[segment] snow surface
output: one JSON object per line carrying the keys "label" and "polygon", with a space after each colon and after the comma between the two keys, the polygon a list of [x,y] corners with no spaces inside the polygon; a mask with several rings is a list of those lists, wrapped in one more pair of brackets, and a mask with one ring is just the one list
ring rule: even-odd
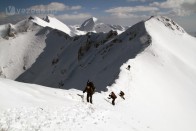
{"label": "snow surface", "polygon": [[145,23],[146,29],[152,37],[152,43],[150,47],[146,49],[143,53],[134,59],[130,60],[129,62],[132,67],[131,69],[132,75],[132,79],[131,86],[136,90],[132,93],[133,103],[132,110],[136,110],[137,118],[141,119],[150,123],[154,123],[153,129],[159,131],[183,131],[187,130],[194,131],[196,128],[195,124],[196,118],[196,101],[195,97],[196,91],[195,85],[196,85],[196,70],[195,66],[196,64],[195,58],[196,54],[196,39],[192,37],[185,33],[182,33],[181,30],[174,30],[174,31],[169,28],[165,28],[164,23],[160,23],[155,17],[146,22]]}
{"label": "snow surface", "polygon": [[[54,89],[46,87],[35,85],[20,83],[9,80],[4,79],[0,79],[0,98],[4,101],[0,101],[0,129],[3,130],[15,131],[20,130],[24,131],[29,130],[54,130],[58,131],[69,130],[110,130],[128,130],[137,128],[144,129],[148,129],[149,127],[143,123],[131,117],[129,118],[126,114],[130,114],[128,107],[127,109],[129,98],[125,102],[121,97],[116,100],[118,105],[114,106],[107,102],[104,98],[106,98],[108,94],[106,93],[95,93],[93,99],[93,105],[89,104],[83,101],[81,97],[76,94],[82,95],[82,92],[74,89],[70,90]],[[118,124],[116,123],[121,123],[117,126],[113,126]],[[123,115],[120,111],[124,111]],[[130,121],[132,124],[128,125]],[[125,113],[127,117],[124,117]]]}
{"label": "snow surface", "polygon": [[28,69],[36,60],[36,59],[43,50],[44,47],[46,46],[44,40],[45,40],[45,36],[43,35],[36,35],[37,33],[37,31],[31,31],[20,34],[18,37],[12,38],[8,39],[10,40],[0,39],[0,57],[1,61],[0,66],[1,77],[12,79],[16,79],[19,75],[25,71],[24,67],[25,68]]}
{"label": "snow surface", "polygon": [[[100,40],[104,40],[108,35],[103,33],[86,35],[72,38],[59,31],[48,28],[41,28],[38,33],[35,31],[27,32],[32,40],[36,38],[43,39],[38,41],[42,43],[38,52],[33,52],[36,54],[28,64],[35,67],[29,67],[28,73],[21,78],[37,83],[42,83],[59,81],[61,77],[69,76],[67,80],[63,79],[64,85],[68,90],[50,88],[38,85],[21,83],[6,79],[0,79],[0,130],[59,130],[86,130],[104,130],[143,131],[195,131],[196,127],[195,123],[196,119],[196,80],[196,62],[195,58],[196,54],[196,38],[189,35],[178,25],[170,19],[165,17],[153,17],[145,22],[141,22],[130,28],[121,34],[110,38],[106,42],[100,43]],[[88,78],[93,79],[98,92],[93,95],[93,104],[86,103],[86,100],[81,98],[79,95],[83,95],[81,91],[84,87]],[[6,66],[6,58],[4,54],[14,60],[20,59],[20,52],[16,58],[9,55],[4,48],[8,49],[10,40],[19,40],[27,40],[26,35],[24,34],[8,40],[6,44],[4,39],[1,42],[0,52],[1,60]],[[113,90],[117,95],[121,90],[125,92],[125,101],[118,96],[114,107],[107,99],[108,94]],[[59,58],[60,62],[51,66],[51,58]],[[68,71],[63,72],[66,76],[59,75],[62,67],[67,67]],[[82,47],[82,54],[78,59],[78,50]],[[99,43],[97,48],[92,45],[97,42]],[[130,71],[125,68],[129,65],[131,65]],[[90,40],[94,40],[93,44],[89,44]],[[28,51],[30,57],[33,51]],[[3,67],[1,73],[6,73]],[[41,56],[42,50],[46,51]],[[18,48],[16,45],[11,48]],[[10,71],[7,75],[14,71],[6,70]],[[14,53],[13,49],[9,51]],[[10,45],[14,45],[12,41]]]}

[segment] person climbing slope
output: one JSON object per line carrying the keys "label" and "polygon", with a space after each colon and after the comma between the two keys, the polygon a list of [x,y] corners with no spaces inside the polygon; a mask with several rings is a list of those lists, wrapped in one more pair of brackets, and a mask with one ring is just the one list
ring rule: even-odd
{"label": "person climbing slope", "polygon": [[119,95],[121,98],[125,100],[125,96],[124,98],[125,93],[122,91],[120,91]]}
{"label": "person climbing slope", "polygon": [[[88,79],[87,84],[83,92],[83,93],[87,92],[87,102],[90,102],[92,105],[92,97],[95,91],[95,87],[93,83],[94,82],[90,82]],[[89,99],[90,99],[90,100],[89,101]]]}
{"label": "person climbing slope", "polygon": [[115,100],[117,97],[114,92],[111,92],[108,99],[111,99],[112,97],[112,105],[115,105]]}
{"label": "person climbing slope", "polygon": [[130,70],[131,66],[129,64],[128,67],[125,69]]}

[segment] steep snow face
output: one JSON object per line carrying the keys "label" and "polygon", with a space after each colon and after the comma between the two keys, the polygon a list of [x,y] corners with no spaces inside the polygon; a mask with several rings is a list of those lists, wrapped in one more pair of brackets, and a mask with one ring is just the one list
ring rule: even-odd
{"label": "steep snow face", "polygon": [[[156,17],[146,22],[146,27],[149,31],[147,32],[151,32],[151,36],[153,36],[154,40],[158,43],[169,52],[170,52],[173,54],[183,62],[187,64],[193,68],[194,70],[195,68],[195,55],[196,43],[195,45],[196,39],[193,37],[192,37],[183,30],[183,28],[178,25],[174,22],[172,20],[172,24],[171,25],[171,20],[168,20],[168,18],[161,17]],[[159,20],[161,19],[165,19],[166,23],[161,21],[160,23]],[[170,23],[170,26],[166,26],[169,25]],[[155,26],[152,25],[155,24]]]}
{"label": "steep snow face", "polygon": [[0,57],[1,61],[0,66],[0,72],[1,77],[12,79],[16,79],[21,73],[25,72],[25,70],[29,68],[36,60],[36,59],[43,50],[43,47],[44,49],[46,45],[44,39],[45,41],[45,36],[43,35],[37,35],[37,31],[29,31],[14,37],[16,38],[9,38],[9,40],[4,39],[0,39]]}
{"label": "steep snow face", "polygon": [[48,16],[43,20],[37,17],[33,17],[32,21],[37,24],[43,27],[50,27],[54,29],[56,29],[65,33],[71,36],[72,35],[71,32],[70,28],[66,25],[55,18]]}
{"label": "steep snow face", "polygon": [[[106,86],[112,84],[117,77],[120,71],[119,67],[129,59],[133,58],[150,44],[150,37],[145,30],[143,21],[141,22],[126,31],[118,36],[116,31],[111,31],[108,33],[89,33],[84,36],[76,36],[72,38],[60,37],[53,31],[48,34],[45,40],[46,44],[47,45],[42,53],[33,65],[16,79],[18,81],[30,83],[34,83],[43,85],[47,86],[63,88],[68,89],[72,88],[79,89],[83,89],[88,79],[95,82],[98,91],[102,91],[106,89]],[[61,41],[58,39],[62,39]]]}
{"label": "steep snow face", "polygon": [[[67,37],[71,37],[69,36],[63,32],[59,31],[53,27],[51,28],[47,26],[46,22],[52,22],[49,24],[56,26],[56,24],[59,25],[59,21],[54,18],[48,17],[46,17],[48,18],[43,20],[36,17],[29,17],[29,18],[19,22],[14,25],[11,24],[3,25],[0,28],[2,39],[0,39],[0,54],[1,54],[0,58],[2,62],[0,64],[0,76],[6,78],[11,79],[15,79],[29,68],[30,68],[32,64],[36,62],[36,60],[40,54],[44,51],[44,49],[48,43],[45,41],[48,36],[47,35],[53,30],[54,33],[57,38],[53,37],[54,40],[52,40],[53,48],[52,46],[53,51],[52,51],[47,55],[53,59],[54,52],[57,53],[56,49],[58,49],[59,44],[54,42],[59,42],[61,46],[62,45],[63,45]],[[62,41],[62,37],[60,36],[65,36],[64,41]]]}
{"label": "steep snow face", "polygon": [[175,22],[169,18],[162,16],[158,16],[156,17],[152,17],[155,19],[163,23],[165,26],[166,27],[174,31],[177,31],[183,33],[185,32],[184,29]]}

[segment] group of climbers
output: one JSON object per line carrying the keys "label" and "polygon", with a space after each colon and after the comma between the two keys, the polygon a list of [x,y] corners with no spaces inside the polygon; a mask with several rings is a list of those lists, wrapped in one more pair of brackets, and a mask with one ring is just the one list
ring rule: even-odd
{"label": "group of climbers", "polygon": [[[87,92],[87,96],[86,99],[87,97],[87,102],[90,102],[92,105],[92,97],[95,91],[95,87],[93,83],[94,82],[91,82],[88,80],[85,88],[83,92],[83,93]],[[108,99],[112,99],[112,105],[115,105],[115,100],[117,97],[114,92],[111,92],[109,95]],[[120,91],[119,96],[123,99],[125,100],[124,95],[125,95],[123,91]]]}
{"label": "group of climbers", "polygon": [[[90,102],[92,105],[92,97],[95,91],[95,87],[93,83],[94,82],[91,82],[88,80],[85,88],[83,92],[83,93],[87,92],[87,102]],[[113,92],[112,91],[109,95],[108,99],[112,99],[112,105],[115,105],[115,100],[117,97],[115,93]],[[121,98],[125,100],[125,96],[124,98],[125,93],[122,91],[121,90],[119,94],[118,94]],[[129,64],[128,67],[125,69],[130,70],[131,66]]]}

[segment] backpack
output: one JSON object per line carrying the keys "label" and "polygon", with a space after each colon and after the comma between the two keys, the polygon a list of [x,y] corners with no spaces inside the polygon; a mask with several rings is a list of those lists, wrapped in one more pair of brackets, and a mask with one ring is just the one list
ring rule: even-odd
{"label": "backpack", "polygon": [[113,93],[115,92],[111,92],[110,96],[112,99],[116,99],[118,97]]}
{"label": "backpack", "polygon": [[120,96],[124,96],[124,92],[122,90],[120,93]]}
{"label": "backpack", "polygon": [[94,82],[89,82],[88,80],[87,84],[91,89],[93,94],[95,91],[95,87],[93,83]]}

